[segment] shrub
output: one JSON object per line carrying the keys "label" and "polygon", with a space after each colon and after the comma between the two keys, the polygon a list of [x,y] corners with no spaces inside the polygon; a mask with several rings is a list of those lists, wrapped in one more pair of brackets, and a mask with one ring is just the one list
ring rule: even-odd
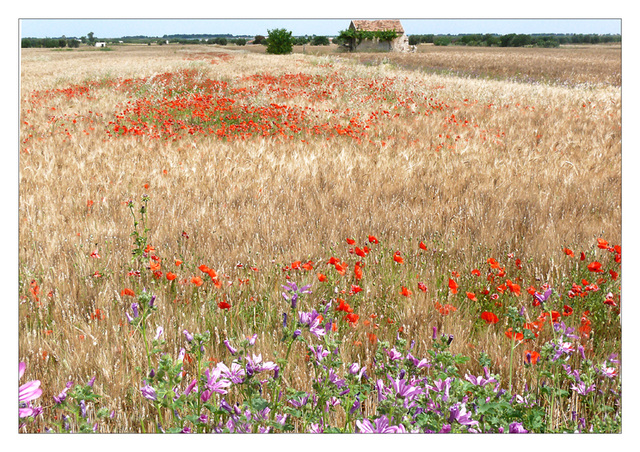
{"label": "shrub", "polygon": [[268,30],[268,36],[266,40],[267,46],[266,53],[275,54],[288,54],[292,52],[294,40],[291,32],[284,29],[275,29],[271,30]]}
{"label": "shrub", "polygon": [[439,46],[446,46],[451,44],[451,38],[446,36],[442,36],[434,39],[434,45]]}
{"label": "shrub", "polygon": [[265,42],[266,38],[264,36],[260,35],[257,35],[254,37],[253,44],[265,44]]}
{"label": "shrub", "polygon": [[313,36],[312,40],[311,41],[311,45],[316,46],[325,46],[330,45],[330,43],[329,39],[325,36]]}

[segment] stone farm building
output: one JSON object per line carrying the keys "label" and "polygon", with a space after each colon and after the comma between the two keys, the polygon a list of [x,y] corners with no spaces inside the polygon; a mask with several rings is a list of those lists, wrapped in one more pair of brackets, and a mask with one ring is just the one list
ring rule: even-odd
{"label": "stone farm building", "polygon": [[409,45],[408,38],[405,33],[400,20],[352,20],[349,27],[350,30],[361,31],[388,31],[392,30],[397,33],[397,37],[391,41],[381,41],[377,39],[372,40],[368,39],[362,40],[359,44],[357,41],[349,43],[350,50],[369,52],[374,51],[408,52],[412,50]]}

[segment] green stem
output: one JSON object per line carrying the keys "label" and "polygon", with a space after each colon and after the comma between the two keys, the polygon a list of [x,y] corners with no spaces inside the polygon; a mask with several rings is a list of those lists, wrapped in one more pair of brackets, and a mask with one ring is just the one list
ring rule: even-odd
{"label": "green stem", "polygon": [[272,396],[272,400],[274,404],[272,410],[270,414],[270,420],[274,419],[277,409],[279,405],[279,402],[277,398],[283,379],[283,375],[292,347],[292,346],[295,341],[294,337],[289,344],[285,358],[283,366],[280,370],[280,375],[279,373],[278,381],[274,386],[274,390]]}
{"label": "green stem", "polygon": [[512,339],[510,355],[509,366],[509,391],[512,392],[512,380],[513,362],[513,358],[515,347],[515,333],[512,329]]}
{"label": "green stem", "polygon": [[143,341],[145,346],[145,350],[147,358],[148,367],[147,370],[148,373],[151,368],[151,360],[150,355],[147,338],[146,335],[146,319],[143,319],[142,323],[141,332],[142,330]]}

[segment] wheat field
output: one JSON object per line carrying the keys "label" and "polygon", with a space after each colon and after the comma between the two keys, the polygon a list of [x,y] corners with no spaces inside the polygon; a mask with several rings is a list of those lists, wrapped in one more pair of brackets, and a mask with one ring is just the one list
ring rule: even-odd
{"label": "wheat field", "polygon": [[[84,381],[94,376],[104,406],[117,413],[100,431],[142,431],[146,412],[137,410],[144,350],[124,318],[129,305],[122,289],[145,286],[158,294],[158,314],[150,327],[164,326],[168,352],[175,356],[182,345],[184,329],[213,333],[207,356],[216,361],[224,358],[223,339],[258,334],[258,343],[265,357],[285,353],[278,328],[283,324],[280,303],[285,267],[296,261],[313,261],[314,269],[298,281],[317,284],[316,272],[329,273],[325,260],[334,255],[346,260],[349,237],[362,244],[370,234],[380,239],[379,271],[381,280],[362,284],[366,294],[358,305],[360,326],[343,330],[344,342],[361,344],[341,350],[345,360],[371,361],[375,348],[362,321],[374,312],[387,319],[375,331],[380,339],[392,340],[401,329],[422,353],[427,349],[432,325],[456,337],[451,350],[471,356],[468,368],[479,373],[478,353],[487,352],[502,372],[508,368],[507,354],[497,331],[471,329],[463,302],[458,304],[458,317],[440,315],[432,303],[452,299],[445,286],[451,272],[467,273],[493,257],[503,261],[510,252],[522,260],[523,289],[531,282],[565,285],[574,264],[563,259],[563,248],[589,250],[600,236],[615,244],[621,243],[622,189],[620,47],[558,49],[425,49],[411,55],[343,54],[273,56],[232,47],[170,46],[119,46],[110,51],[22,49],[20,67],[19,248],[19,354],[33,378],[41,379],[46,401],[71,381]],[[173,122],[173,136],[127,135],[121,127],[136,128],[131,118],[141,98],[149,100],[143,121],[161,125],[155,105],[165,105],[163,87],[196,91],[212,80],[224,85],[232,106],[245,105],[263,113],[275,103],[291,114],[280,119],[303,129],[290,135],[226,135],[180,131]],[[162,272],[174,272],[187,282],[167,288],[165,278],[155,279],[132,256],[134,221],[127,202],[138,206],[144,194],[148,195],[148,241],[162,261]],[[221,290],[196,291],[189,281],[202,263],[216,270],[224,284]],[[289,365],[286,384],[310,388],[303,353]],[[410,301],[398,295],[401,285],[423,281],[428,291],[414,290]],[[398,269],[383,260],[399,249],[408,263]],[[527,369],[516,370],[516,388],[525,387]],[[225,313],[215,304],[227,299],[234,308]],[[334,279],[336,290],[348,287]],[[334,287],[320,293],[330,298]]]}

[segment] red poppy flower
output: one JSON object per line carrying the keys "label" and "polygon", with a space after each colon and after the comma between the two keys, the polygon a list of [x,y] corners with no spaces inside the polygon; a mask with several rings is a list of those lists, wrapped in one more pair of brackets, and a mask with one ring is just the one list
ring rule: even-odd
{"label": "red poppy flower", "polygon": [[172,281],[176,279],[176,275],[175,274],[171,272],[167,272],[165,276],[166,276],[167,280]]}
{"label": "red poppy flower", "polygon": [[609,272],[611,276],[612,280],[617,280],[618,276],[618,273],[612,270],[609,270]]}
{"label": "red poppy flower", "polygon": [[497,316],[493,313],[485,311],[481,315],[481,319],[485,321],[488,324],[494,324],[498,323],[499,320]]}
{"label": "red poppy flower", "polygon": [[126,296],[124,295],[131,296],[135,296],[135,292],[132,290],[128,288],[126,288],[121,291],[121,296]]}
{"label": "red poppy flower", "polygon": [[449,278],[449,281],[448,286],[452,294],[457,294],[458,286],[458,285],[453,279]]}
{"label": "red poppy flower", "polygon": [[221,309],[225,309],[229,310],[231,306],[230,304],[225,301],[221,301],[218,303],[218,307]]}
{"label": "red poppy flower", "polygon": [[606,297],[604,301],[604,304],[612,306],[616,306],[615,299],[614,301],[613,294],[609,292]]}
{"label": "red poppy flower", "polygon": [[356,263],[354,267],[354,272],[355,278],[359,280],[362,278],[363,274],[362,269],[359,264]]}
{"label": "red poppy flower", "polygon": [[369,242],[373,244],[377,244],[379,243],[377,238],[375,236],[371,235],[369,235],[368,238]]}
{"label": "red poppy flower", "polygon": [[524,362],[527,364],[535,365],[538,361],[540,357],[540,355],[538,352],[529,350],[525,350],[523,354],[524,354]]}
{"label": "red poppy flower", "polygon": [[399,251],[396,251],[394,254],[393,258],[395,262],[400,263],[398,264],[403,264],[404,262],[404,260]]}
{"label": "red poppy flower", "polygon": [[510,291],[516,296],[520,296],[520,289],[521,289],[519,285],[514,283],[510,280],[507,280],[506,283]]}
{"label": "red poppy flower", "polygon": [[176,266],[178,266],[182,265],[183,261],[181,260],[176,260],[175,263]]}
{"label": "red poppy flower", "polygon": [[355,244],[355,240],[348,238],[346,240],[349,245],[353,245]]}
{"label": "red poppy flower", "polygon": [[345,302],[345,300],[338,298],[337,300],[339,304],[336,308],[337,311],[341,311],[349,313],[353,312],[353,310],[349,305],[349,304]]}
{"label": "red poppy flower", "polygon": [[361,249],[358,247],[356,247],[355,250],[355,254],[359,256],[360,257],[365,257],[366,255],[366,254],[365,250]]}
{"label": "red poppy flower", "polygon": [[598,248],[603,249],[607,249],[608,247],[608,242],[605,240],[601,238],[597,238]]}
{"label": "red poppy flower", "polygon": [[195,276],[191,278],[191,283],[192,283],[199,287],[203,284],[203,280],[199,277]]}
{"label": "red poppy flower", "polygon": [[344,276],[346,273],[347,266],[346,263],[343,262],[342,264],[338,263],[337,262],[334,266],[336,270],[340,275]]}
{"label": "red poppy flower", "polygon": [[[505,334],[509,339],[513,339],[514,337],[513,330],[510,326],[505,333]],[[525,338],[524,337],[523,333],[519,332],[515,334],[515,340],[517,341],[521,341]]]}
{"label": "red poppy flower", "polygon": [[377,340],[378,340],[376,335],[373,333],[368,333],[368,338],[371,344],[376,344]]}
{"label": "red poppy flower", "polygon": [[467,298],[468,298],[472,301],[476,302],[478,301],[476,296],[475,293],[470,292],[466,292]]}
{"label": "red poppy flower", "polygon": [[493,258],[489,258],[487,261],[491,268],[495,269],[499,268],[499,263]]}
{"label": "red poppy flower", "polygon": [[411,291],[404,286],[402,286],[402,290],[401,290],[400,294],[406,297],[410,297],[412,295],[412,291]]}
{"label": "red poppy flower", "polygon": [[311,261],[308,261],[308,262],[301,265],[302,268],[306,271],[311,271],[313,268],[313,264],[315,264]]}
{"label": "red poppy flower", "polygon": [[575,257],[575,256],[574,252],[570,249],[566,248],[565,247],[563,251],[566,252],[564,253],[570,257]]}
{"label": "red poppy flower", "polygon": [[599,273],[603,272],[602,267],[601,269],[602,264],[597,261],[595,261],[590,264],[587,267],[589,271]]}
{"label": "red poppy flower", "polygon": [[358,293],[363,291],[363,290],[360,286],[352,284],[349,293],[349,295],[354,295]]}
{"label": "red poppy flower", "polygon": [[301,261],[296,261],[291,264],[291,269],[295,270],[300,269],[301,263]]}
{"label": "red poppy flower", "polygon": [[210,270],[209,267],[203,264],[198,267],[200,271],[201,270],[203,273],[207,273]]}
{"label": "red poppy flower", "polygon": [[320,273],[318,273],[317,276],[319,281],[321,282],[325,282],[327,279],[327,278],[324,274]]}
{"label": "red poppy flower", "polygon": [[421,241],[419,244],[419,246],[421,249],[426,251],[427,249],[426,244],[425,246],[424,242]]}
{"label": "red poppy flower", "polygon": [[572,314],[573,312],[572,306],[564,305],[563,310],[563,316],[568,316]]}
{"label": "red poppy flower", "polygon": [[580,260],[583,261],[586,259],[586,256],[584,252],[581,252],[580,256]]}
{"label": "red poppy flower", "polygon": [[158,262],[154,260],[153,259],[150,263],[150,269],[151,271],[155,271],[160,270],[161,266],[162,265]]}
{"label": "red poppy flower", "polygon": [[345,320],[355,327],[359,319],[359,315],[352,312],[345,316]]}
{"label": "red poppy flower", "polygon": [[473,269],[471,272],[472,275],[477,276],[481,276],[481,272],[477,269]]}
{"label": "red poppy flower", "polygon": [[424,292],[427,292],[427,287],[424,283],[420,282],[418,282],[418,288]]}

